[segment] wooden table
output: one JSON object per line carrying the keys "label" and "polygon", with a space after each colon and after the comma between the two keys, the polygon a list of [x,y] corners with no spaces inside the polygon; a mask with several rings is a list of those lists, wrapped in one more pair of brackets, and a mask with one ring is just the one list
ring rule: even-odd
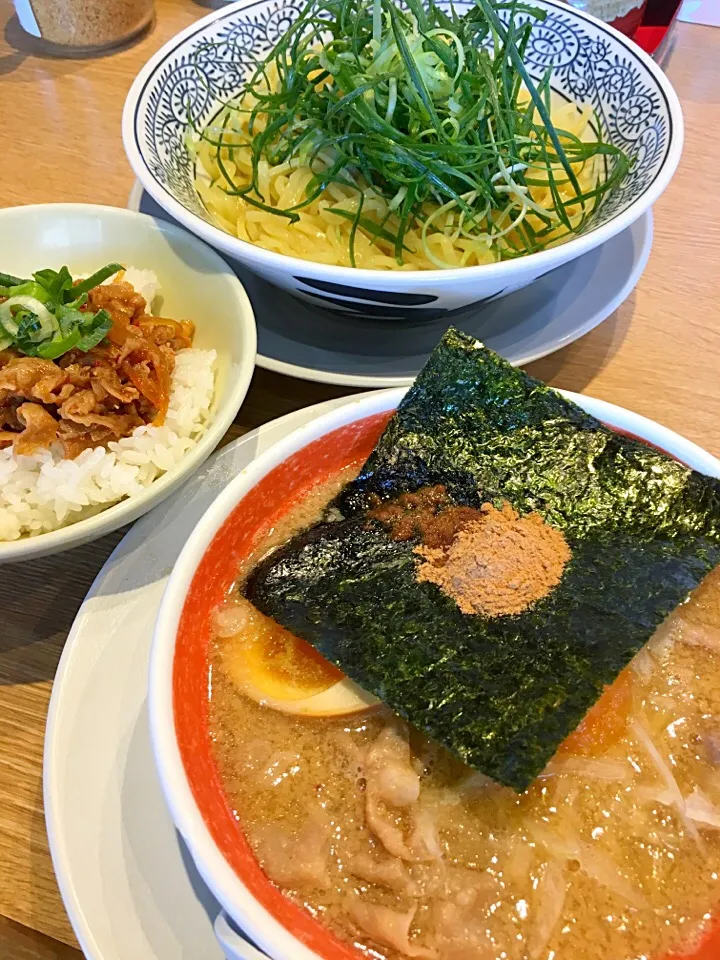
{"label": "wooden table", "polygon": [[[720,273],[720,201],[714,131],[720,127],[720,100],[716,91],[720,72],[720,30],[679,23],[667,69],[683,103],[687,125],[685,154],[676,178],[656,208],[655,243],[648,268],[634,294],[608,321],[577,343],[531,366],[531,372],[555,385],[617,402],[667,425],[720,455]],[[59,557],[1,568],[0,593],[3,627],[0,633],[0,958],[80,959],[76,943],[58,894],[47,846],[43,815],[41,769],[44,726],[53,675],[71,623],[92,580],[119,539],[119,533]],[[124,206],[133,181],[121,145],[120,120],[124,97],[138,69],[161,44],[211,7],[191,0],[157,0],[157,21],[150,33],[134,45],[104,57],[65,61],[40,55],[18,25],[9,0],[0,0],[0,117],[4,143],[0,152],[0,203],[4,206],[55,201],[80,201]],[[258,370],[232,433],[236,435],[291,410],[351,391],[292,380]]]}

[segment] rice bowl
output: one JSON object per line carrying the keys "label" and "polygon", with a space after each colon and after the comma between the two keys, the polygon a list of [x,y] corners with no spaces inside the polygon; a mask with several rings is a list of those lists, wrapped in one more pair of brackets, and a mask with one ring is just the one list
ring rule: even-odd
{"label": "rice bowl", "polygon": [[[0,562],[53,553],[96,538],[137,518],[175,489],[214,449],[231,423],[245,395],[254,367],[256,336],[252,309],[241,285],[228,266],[208,248],[178,228],[129,211],[90,205],[63,204],[21,207],[0,212],[0,255],[5,269],[26,277],[43,265],[67,264],[74,276],[86,276],[101,263],[113,260],[156,273],[161,290],[160,308],[163,315],[192,318],[198,328],[191,349],[179,352],[164,426],[139,426],[132,434],[66,461],[46,452],[31,458],[0,451],[0,475],[3,480],[0,510],[3,537],[12,538],[0,543]],[[135,275],[140,288],[149,278]]]}

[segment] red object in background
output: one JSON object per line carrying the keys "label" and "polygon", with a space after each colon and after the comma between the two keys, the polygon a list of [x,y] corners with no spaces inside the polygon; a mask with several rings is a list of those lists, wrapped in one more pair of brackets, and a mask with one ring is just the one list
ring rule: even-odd
{"label": "red object in background", "polygon": [[657,58],[663,53],[682,2],[682,0],[648,0],[643,12],[642,22],[632,35],[632,39],[647,53]]}
{"label": "red object in background", "polygon": [[610,25],[624,34],[631,37],[641,25],[647,6],[647,0],[646,2],[632,9],[625,15],[610,22]]}

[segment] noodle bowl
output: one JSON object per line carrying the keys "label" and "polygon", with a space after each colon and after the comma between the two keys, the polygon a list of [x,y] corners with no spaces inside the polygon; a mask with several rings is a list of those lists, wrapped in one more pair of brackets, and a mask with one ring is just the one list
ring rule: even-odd
{"label": "noodle bowl", "polygon": [[[620,187],[605,194],[602,203],[588,197],[583,222],[563,237],[541,237],[525,251],[521,248],[523,225],[535,223],[528,210],[517,229],[497,238],[523,211],[518,205],[501,221],[509,193],[497,193],[491,225],[482,216],[487,197],[467,200],[473,190],[484,190],[494,175],[499,188],[510,187],[497,163],[481,177],[473,162],[458,183],[458,196],[473,212],[448,208],[426,227],[436,264],[421,247],[422,222],[407,225],[400,264],[393,244],[365,242],[365,225],[356,231],[356,268],[350,267],[347,244],[353,213],[328,214],[329,206],[349,205],[360,195],[336,182],[297,212],[297,222],[271,212],[271,218],[260,217],[255,192],[240,205],[236,191],[247,189],[248,172],[239,152],[216,155],[218,135],[228,108],[227,136],[245,141],[250,121],[240,111],[242,97],[261,93],[260,80],[252,91],[253,71],[297,19],[302,0],[289,0],[279,16],[275,0],[240,0],[205,17],[163,47],[139,74],[127,99],[123,123],[123,142],[134,170],[146,191],[172,218],[272,284],[313,303],[361,318],[426,320],[519,289],[550,270],[578,258],[621,232],[645,214],[665,189],[677,165],[682,147],[682,114],[677,98],[661,70],[628,39],[559,0],[538,0],[534,5],[546,18],[533,31],[524,61],[538,85],[548,65],[558,67],[551,80],[551,122],[567,131],[578,155],[570,158],[583,192],[601,175],[601,186],[614,168],[613,155],[600,151],[596,164],[586,162],[579,172],[581,152],[602,135],[602,150],[622,149],[632,164]],[[333,158],[333,144],[317,144],[323,155],[301,150],[291,157],[271,144],[270,154],[258,157],[257,174],[269,188],[268,201],[297,203],[303,195],[310,167],[314,175]],[[358,169],[350,171],[363,189],[364,213],[376,225],[393,201],[401,203],[385,226],[391,237],[403,212],[401,185],[369,178]],[[620,63],[623,77],[649,109],[641,115],[627,113],[631,102],[616,93],[609,79],[615,77]],[[531,188],[534,199],[543,205],[542,186],[522,181],[542,179],[513,168],[523,158],[502,156],[511,181]],[[425,219],[454,198],[427,194],[419,211]],[[603,122],[599,124],[577,112],[588,100]],[[253,121],[253,144],[265,133],[260,110]],[[456,0],[457,14],[467,14],[471,0]],[[364,195],[369,179],[382,200]],[[471,248],[465,266],[441,268],[442,263],[460,263]],[[222,176],[218,160],[226,162],[230,183]],[[494,234],[490,246],[480,241],[482,232]],[[414,180],[423,188],[430,179],[424,174]],[[439,0],[438,7],[449,15],[448,0]],[[445,98],[435,100],[444,119]],[[318,214],[322,198],[329,204],[323,215]],[[454,250],[462,211],[466,216]],[[568,208],[568,217],[576,222],[577,211]],[[387,107],[381,98],[382,122]],[[278,187],[269,179],[272,167]]]}
{"label": "noodle bowl", "polygon": [[[209,209],[238,238],[284,253],[329,264],[374,269],[425,269],[475,266],[544,249],[582,229],[605,195],[622,182],[630,164],[622,148],[589,135],[592,107],[558,102],[550,87],[551,70],[535,81],[524,67],[523,57],[534,24],[543,20],[537,9],[519,2],[502,21],[489,0],[476,0],[462,16],[447,16],[430,0],[422,0],[403,10],[391,0],[310,0],[275,46],[248,77],[244,94],[230,103],[202,133],[198,159],[211,184],[197,188]],[[287,231],[272,223],[271,218],[289,220]]]}

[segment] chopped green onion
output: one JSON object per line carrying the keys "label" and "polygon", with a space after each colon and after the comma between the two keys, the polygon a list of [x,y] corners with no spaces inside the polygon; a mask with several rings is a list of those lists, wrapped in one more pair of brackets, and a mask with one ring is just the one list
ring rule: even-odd
{"label": "chopped green onion", "polygon": [[48,331],[47,336],[51,336],[58,326],[56,319],[44,304],[32,296],[21,295],[11,297],[0,304],[0,324],[6,335],[15,338],[18,334],[22,320],[22,316],[17,316],[20,312],[34,315],[41,327]]}
{"label": "chopped green onion", "polygon": [[[355,263],[355,238],[359,230],[388,254],[388,247],[401,256],[407,231],[420,229],[432,212],[452,201],[449,218],[463,216],[463,238],[485,245],[488,236],[498,258],[531,252],[581,229],[602,199],[626,174],[629,162],[622,150],[603,141],[601,127],[597,142],[585,143],[552,123],[550,71],[534,81],[522,60],[534,24],[545,18],[544,11],[523,0],[477,0],[464,16],[443,13],[433,0],[409,0],[404,10],[393,0],[308,0],[299,16],[249,78],[244,89],[250,100],[232,100],[198,137],[211,144],[220,175],[216,182],[228,194],[291,222],[326,189],[336,183],[358,191],[353,212],[329,209],[351,221],[349,259]],[[306,186],[304,199],[286,208],[275,206],[261,193],[260,163],[311,166],[314,176]],[[606,176],[590,190],[577,179],[580,165],[598,157],[606,157]],[[370,214],[362,205],[373,196],[384,198],[391,215]],[[527,190],[545,184],[551,197],[546,209],[533,202]],[[526,229],[523,211],[553,226],[548,236],[542,236],[542,225]],[[246,170],[250,160],[250,182],[236,179],[236,150]],[[436,217],[431,231],[444,230],[444,223]],[[272,73],[279,77],[277,85],[267,85]],[[569,209],[583,210],[571,219]],[[497,11],[510,11],[506,21]]]}
{"label": "chopped green onion", "polygon": [[113,322],[109,313],[104,310],[100,310],[93,316],[92,328],[77,342],[77,349],[86,352],[98,345],[104,338],[111,328]]}
{"label": "chopped green onion", "polygon": [[67,266],[57,271],[50,268],[33,273],[34,280],[22,280],[7,274],[0,274],[0,279],[7,284],[0,287],[0,296],[8,296],[0,305],[0,350],[11,346],[27,356],[54,360],[73,348],[87,352],[100,343],[110,330],[113,323],[111,315],[104,309],[94,312],[79,309],[87,304],[89,291],[122,269],[119,264],[111,263],[75,285]]}
{"label": "chopped green onion", "polygon": [[24,296],[30,296],[43,303],[47,303],[53,299],[45,287],[36,281],[27,281],[7,289],[5,295],[9,297]]}
{"label": "chopped green onion", "polygon": [[118,263],[110,263],[87,278],[74,285],[71,290],[74,299],[80,295],[88,292],[108,279],[124,269],[122,265]]}
{"label": "chopped green onion", "polygon": [[337,215],[354,223],[355,221],[373,237],[381,238],[394,245],[397,243],[397,237],[393,234],[367,218],[359,217],[347,210],[341,208],[329,207],[326,212]]}
{"label": "chopped green onion", "polygon": [[60,328],[60,332],[64,335],[78,327],[82,328],[92,314],[88,314],[80,311],[72,305],[57,306],[56,313]]}
{"label": "chopped green onion", "polygon": [[0,271],[0,287],[12,287],[28,282],[26,279],[20,278],[9,274],[1,273]]}
{"label": "chopped green onion", "polygon": [[48,341],[37,347],[36,355],[41,358],[50,360],[54,360],[78,345],[82,336],[79,329],[76,329],[67,335]]}
{"label": "chopped green onion", "polygon": [[65,302],[65,294],[72,286],[72,277],[66,265],[58,271],[51,269],[47,269],[39,271],[33,274],[35,281],[44,288],[51,299],[59,304]]}
{"label": "chopped green onion", "polygon": [[23,310],[15,314],[15,318],[19,323],[16,337],[18,342],[27,341],[34,343],[39,343],[55,335],[59,327],[57,321],[51,313],[39,315],[33,312]]}

